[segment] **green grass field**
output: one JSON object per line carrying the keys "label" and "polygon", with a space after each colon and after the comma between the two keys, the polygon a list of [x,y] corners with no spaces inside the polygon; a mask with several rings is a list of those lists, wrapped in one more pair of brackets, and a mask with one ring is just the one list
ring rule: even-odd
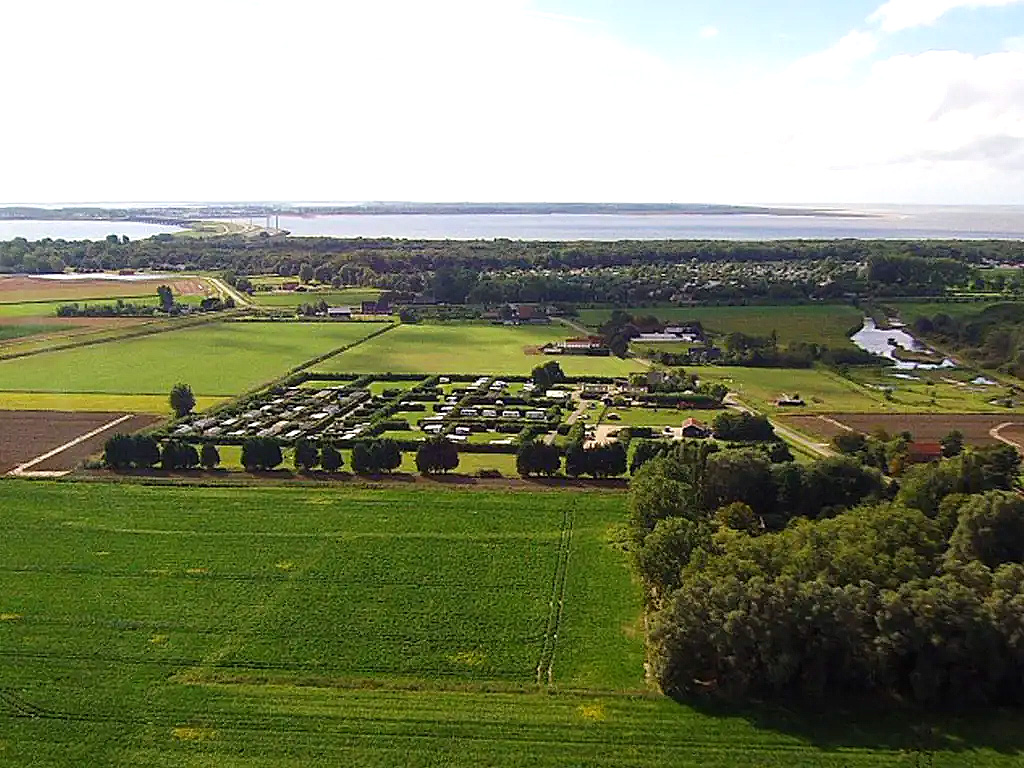
{"label": "green grass field", "polygon": [[723,366],[694,367],[685,369],[698,375],[702,381],[724,383],[746,403],[760,410],[774,412],[779,410],[774,403],[782,394],[791,395],[797,394],[805,400],[808,406],[800,411],[832,411],[848,409],[852,411],[886,410],[884,398],[881,393],[859,386],[826,369],[770,369]]}
{"label": "green grass field", "polygon": [[[601,423],[622,426],[680,427],[686,419],[693,418],[707,425],[711,424],[715,417],[724,411],[709,409],[681,410],[669,408],[641,408],[609,406],[602,415],[600,411],[590,412],[589,423],[593,423],[597,415],[601,415]],[[616,414],[620,417],[616,420],[609,419],[609,414]]]}
{"label": "green grass field", "polygon": [[[774,329],[781,343],[812,342],[839,348],[849,345],[849,330],[859,326],[863,311],[850,305],[833,305],[734,306],[660,307],[639,307],[626,310],[636,315],[653,315],[664,321],[700,321],[708,332],[718,335],[740,332],[755,336],[767,336]],[[580,310],[579,321],[591,327],[598,327],[610,317],[612,309]]]}
{"label": "green grass field", "polygon": [[896,312],[902,321],[908,324],[913,324],[918,317],[932,317],[937,314],[943,313],[955,318],[962,318],[966,316],[977,314],[992,306],[1003,303],[1016,303],[1005,301],[993,300],[989,301],[955,302],[882,302],[883,306]]}
{"label": "green grass field", "polygon": [[43,317],[52,317],[56,316],[57,308],[71,302],[63,301],[57,301],[55,302],[32,302],[4,303],[0,304],[0,317],[16,317],[20,318]]}
{"label": "green grass field", "polygon": [[189,383],[197,395],[218,396],[234,395],[282,375],[291,368],[311,358],[363,338],[382,326],[378,324],[282,323],[213,323],[196,327],[10,360],[0,361],[0,386],[3,390],[78,393],[167,394],[176,381]]}
{"label": "green grass field", "polygon": [[[171,412],[167,395],[140,395],[94,394],[39,392],[8,392],[0,391],[0,410],[32,410],[145,413],[170,416]],[[197,396],[196,411],[203,411],[223,401],[224,398]]]}
{"label": "green grass field", "polygon": [[62,325],[48,325],[25,323],[20,323],[12,325],[0,324],[0,342],[46,333],[56,333],[70,328],[72,326]]}
{"label": "green grass field", "polygon": [[[991,400],[1006,395],[1007,387],[1000,385],[974,385],[970,381],[979,376],[988,377],[976,371],[947,370],[925,371],[894,371],[869,368],[851,371],[850,378],[869,387],[885,387],[892,388],[891,398],[884,400],[888,408],[908,412],[986,413],[1005,413],[1012,415],[1022,411],[991,404]],[[906,376],[917,377],[910,380]]]}
{"label": "green grass field", "polygon": [[[179,675],[211,676],[265,669],[295,679],[308,674],[349,680],[366,675],[446,681],[500,680],[535,686],[540,660],[562,686],[577,686],[593,665],[611,664],[599,677],[606,689],[644,687],[639,641],[621,629],[639,618],[639,595],[633,590],[623,556],[603,543],[623,512],[619,494],[516,494],[479,492],[471,497],[448,491],[148,488],[134,485],[5,483],[0,491],[7,534],[0,545],[2,613],[19,617],[0,624],[5,654],[34,652],[62,662],[86,654],[124,663],[168,661]],[[580,606],[568,606],[552,629],[552,582],[575,546],[601,541],[609,567],[618,575],[618,585],[606,585],[624,605],[609,605],[607,593],[579,594]],[[582,654],[594,633],[617,636],[614,658]],[[583,604],[594,599],[606,614],[603,629],[578,621],[599,612]],[[633,660],[631,669],[623,670],[620,656]]]}
{"label": "green grass field", "polygon": [[573,333],[561,326],[510,327],[489,325],[452,324],[448,325],[405,325],[317,366],[317,370],[327,372],[354,372],[433,373],[528,374],[534,367],[555,358],[568,375],[596,375],[619,376],[641,368],[636,362],[610,357],[561,356],[553,358],[536,353],[536,348],[551,340],[563,340]]}
{"label": "green grass field", "polygon": [[0,681],[0,763],[21,766],[523,766],[1019,766],[1024,743],[1021,714],[998,713],[972,718],[932,718],[838,711],[803,716],[788,709],[738,710],[680,705],[644,687],[639,593],[613,540],[624,511],[621,495],[593,493],[336,490],[273,487],[224,489],[0,481]]}
{"label": "green grass field", "polygon": [[330,306],[344,306],[357,305],[364,301],[375,301],[381,294],[380,290],[364,288],[344,288],[321,291],[315,290],[304,292],[286,292],[278,293],[256,292],[251,296],[256,305],[271,307],[295,307],[305,304],[315,304],[325,300]]}

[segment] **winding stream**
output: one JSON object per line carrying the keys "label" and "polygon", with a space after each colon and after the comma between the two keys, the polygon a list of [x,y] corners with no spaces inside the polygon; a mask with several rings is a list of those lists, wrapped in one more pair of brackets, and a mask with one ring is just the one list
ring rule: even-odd
{"label": "winding stream", "polygon": [[935,353],[904,330],[899,328],[879,329],[873,318],[865,316],[862,328],[850,337],[852,342],[861,349],[891,360],[897,370],[930,370],[955,368],[956,364],[948,357],[936,363],[924,363],[900,360],[895,355],[895,349],[898,347],[908,351],[935,355]]}

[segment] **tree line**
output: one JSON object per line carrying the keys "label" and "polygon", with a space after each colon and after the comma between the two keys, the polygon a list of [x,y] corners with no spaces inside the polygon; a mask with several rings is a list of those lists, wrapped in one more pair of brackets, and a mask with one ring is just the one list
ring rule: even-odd
{"label": "tree line", "polygon": [[[987,262],[1024,263],[1024,245],[1010,241],[788,241],[743,243],[719,241],[520,242],[507,240],[454,242],[379,239],[291,238],[248,239],[231,237],[202,241],[157,237],[128,242],[116,238],[98,242],[44,240],[32,243],[20,238],[0,243],[0,272],[114,271],[126,269],[217,270],[237,276],[272,273],[287,276],[306,275],[324,284],[371,286],[408,295],[425,294],[446,303],[555,302],[621,302],[627,304],[669,299],[683,290],[695,301],[840,299],[851,292],[872,292],[878,295],[936,295],[947,285],[967,283],[973,266]],[[691,288],[690,265],[770,263],[819,263],[828,276],[764,279],[756,275],[733,275],[727,280],[706,280]],[[850,266],[869,265],[862,273]]]}

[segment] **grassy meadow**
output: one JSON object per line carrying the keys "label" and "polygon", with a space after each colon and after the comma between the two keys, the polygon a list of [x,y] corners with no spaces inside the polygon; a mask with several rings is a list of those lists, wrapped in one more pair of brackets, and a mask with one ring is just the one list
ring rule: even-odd
{"label": "grassy meadow", "polygon": [[782,395],[800,395],[808,405],[800,411],[814,411],[823,412],[841,410],[855,411],[885,410],[885,401],[881,393],[856,384],[828,370],[820,368],[793,369],[752,368],[725,366],[690,366],[685,369],[698,375],[701,381],[723,383],[745,403],[755,408],[769,413],[780,410],[774,404]]}
{"label": "grassy meadow", "polygon": [[933,318],[936,314],[943,313],[955,318],[961,318],[979,313],[990,307],[1004,303],[1016,303],[1006,301],[990,300],[988,301],[953,302],[915,302],[911,301],[895,302],[882,301],[880,305],[889,310],[893,310],[902,321],[910,325],[917,319],[921,317]]}
{"label": "grassy meadow", "polygon": [[[625,310],[635,315],[653,315],[663,321],[700,321],[707,332],[717,336],[740,332],[755,336],[766,336],[775,330],[780,343],[811,342],[838,348],[849,345],[849,331],[858,327],[864,315],[862,310],[849,305],[837,304],[814,304],[808,305],[755,306],[637,307]],[[579,322],[596,329],[610,317],[612,309],[586,309],[579,312]]]}
{"label": "grassy meadow", "polygon": [[381,324],[361,323],[209,323],[201,326],[89,346],[0,361],[0,385],[5,391],[142,394],[165,395],[176,382],[182,381],[190,384],[197,395],[231,396],[282,375],[291,368],[311,358],[354,342],[381,328]]}
{"label": "grassy meadow", "polygon": [[621,495],[288,488],[200,488],[0,481],[0,513],[6,534],[0,541],[0,762],[13,765],[370,766],[747,766],[1018,765],[1024,748],[1021,715],[1001,712],[982,718],[893,718],[881,713],[819,712],[807,716],[785,709],[746,710],[684,705],[656,695],[644,685],[640,593],[614,540],[625,511]]}
{"label": "grassy meadow", "polygon": [[538,354],[536,349],[549,341],[562,340],[574,334],[561,325],[517,327],[467,324],[425,325],[403,325],[394,330],[322,363],[315,370],[326,372],[359,372],[486,374],[528,374],[534,367],[555,358],[568,375],[597,375],[616,376],[643,369],[637,362],[610,357],[561,356],[554,358]]}

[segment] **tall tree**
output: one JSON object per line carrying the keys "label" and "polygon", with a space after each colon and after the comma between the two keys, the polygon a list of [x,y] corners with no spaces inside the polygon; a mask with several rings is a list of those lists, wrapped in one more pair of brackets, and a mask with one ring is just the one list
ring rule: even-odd
{"label": "tall tree", "polygon": [[321,457],[320,462],[323,469],[330,473],[337,472],[343,465],[343,459],[341,454],[334,445],[324,440],[320,448]]}
{"label": "tall tree", "polygon": [[190,385],[183,383],[178,383],[171,389],[169,397],[169,402],[176,418],[181,418],[190,413],[195,406],[196,400]]}
{"label": "tall tree", "polygon": [[208,470],[212,470],[218,466],[220,462],[220,455],[216,446],[211,443],[204,443],[200,452],[200,462],[203,467]]}
{"label": "tall tree", "polygon": [[157,289],[158,298],[159,300],[161,309],[165,312],[170,312],[174,304],[174,301],[172,289],[166,285],[160,285]]}
{"label": "tall tree", "polygon": [[295,442],[294,453],[294,463],[296,468],[303,472],[307,472],[316,467],[320,462],[320,451],[317,445],[312,441],[307,438],[301,438]]}

